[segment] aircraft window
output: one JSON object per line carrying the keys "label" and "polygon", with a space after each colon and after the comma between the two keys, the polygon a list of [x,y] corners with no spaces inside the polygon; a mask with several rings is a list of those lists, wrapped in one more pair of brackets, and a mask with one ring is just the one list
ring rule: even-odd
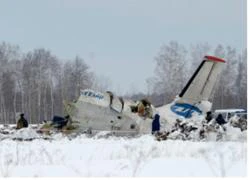
{"label": "aircraft window", "polygon": [[130,129],[135,129],[135,125],[133,124],[131,124],[130,127]]}
{"label": "aircraft window", "polygon": [[88,96],[92,96],[92,92],[90,92],[89,91]]}

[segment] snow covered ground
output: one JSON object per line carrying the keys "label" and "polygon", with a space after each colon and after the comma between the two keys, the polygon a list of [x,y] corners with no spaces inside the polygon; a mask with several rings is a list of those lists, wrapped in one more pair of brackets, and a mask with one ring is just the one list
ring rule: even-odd
{"label": "snow covered ground", "polygon": [[185,176],[191,177],[196,176],[202,177],[227,176],[234,176],[247,177],[247,144],[246,140],[234,139],[234,141],[214,142],[216,141],[202,142],[197,142],[176,140],[156,141],[154,136],[150,135],[145,135],[133,138],[119,137],[111,137],[105,138],[99,134],[91,138],[84,135],[71,139],[60,134],[52,136],[54,140],[48,140],[38,139],[31,141],[15,141],[8,138],[2,138],[0,141],[0,177],[91,177],[108,177],[112,176],[125,177],[159,177],[170,176],[174,177]]}

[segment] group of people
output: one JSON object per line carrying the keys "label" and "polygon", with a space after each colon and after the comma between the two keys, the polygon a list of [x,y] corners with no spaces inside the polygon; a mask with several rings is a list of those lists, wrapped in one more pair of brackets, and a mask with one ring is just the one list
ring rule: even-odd
{"label": "group of people", "polygon": [[[52,121],[54,125],[55,124],[56,127],[61,128],[67,124],[67,123],[71,123],[72,121],[69,115],[67,115],[63,118],[64,117],[54,116]],[[24,116],[24,113],[21,113],[16,125],[16,129],[19,129],[26,128],[30,125],[29,124],[27,120]]]}
{"label": "group of people", "polygon": [[[216,123],[218,123],[220,125],[226,124],[226,122],[222,115],[223,114],[218,114],[218,115],[215,119]],[[205,118],[207,121],[208,124],[213,118],[213,115],[211,111],[208,111],[206,115],[206,118]]]}

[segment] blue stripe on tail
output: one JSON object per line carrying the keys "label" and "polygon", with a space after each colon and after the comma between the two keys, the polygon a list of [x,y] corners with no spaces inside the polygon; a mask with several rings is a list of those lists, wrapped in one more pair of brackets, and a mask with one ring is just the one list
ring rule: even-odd
{"label": "blue stripe on tail", "polygon": [[177,103],[175,104],[170,107],[172,112],[176,113],[178,115],[182,116],[186,118],[191,118],[193,113],[196,112],[200,114],[202,114],[202,111],[198,108],[196,106],[184,103]]}

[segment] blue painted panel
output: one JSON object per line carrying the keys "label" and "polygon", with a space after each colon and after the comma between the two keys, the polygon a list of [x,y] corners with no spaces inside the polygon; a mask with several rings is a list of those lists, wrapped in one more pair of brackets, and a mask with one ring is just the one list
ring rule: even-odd
{"label": "blue painted panel", "polygon": [[196,112],[200,114],[202,114],[202,111],[198,108],[196,106],[184,103],[177,103],[175,104],[170,107],[172,112],[176,113],[178,115],[182,116],[186,118],[190,118],[192,117],[194,112]]}

